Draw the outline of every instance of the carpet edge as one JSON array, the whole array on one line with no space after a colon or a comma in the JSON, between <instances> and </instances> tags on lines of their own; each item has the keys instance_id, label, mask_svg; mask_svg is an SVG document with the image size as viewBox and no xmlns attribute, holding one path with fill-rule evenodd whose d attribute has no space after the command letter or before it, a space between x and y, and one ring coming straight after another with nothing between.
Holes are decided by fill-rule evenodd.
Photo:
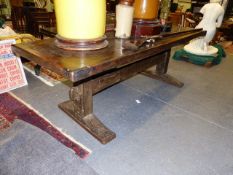
<instances>
[{"instance_id":1,"label":"carpet edge","mask_svg":"<svg viewBox=\"0 0 233 175\"><path fill-rule=\"evenodd\" d=\"M11 92L7 92L17 100L23 104L27 107L35 112L39 115L46 121L50 124L56 129L59 131L65 136L73 142L78 145L79 145L88 152L89 152L90 155L92 152L92 150L91 150L81 143L79 142L70 135L68 134L60 128L55 125L50 121L41 113L30 105L18 97L13 93Z\"/></svg>"}]
</instances>

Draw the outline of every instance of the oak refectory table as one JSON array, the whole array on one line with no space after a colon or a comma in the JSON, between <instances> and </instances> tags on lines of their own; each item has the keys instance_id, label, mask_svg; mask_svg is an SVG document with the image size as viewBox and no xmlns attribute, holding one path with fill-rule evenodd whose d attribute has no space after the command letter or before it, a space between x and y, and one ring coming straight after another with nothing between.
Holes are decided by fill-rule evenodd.
<instances>
[{"instance_id":1,"label":"oak refectory table","mask_svg":"<svg viewBox=\"0 0 233 175\"><path fill-rule=\"evenodd\" d=\"M73 84L69 92L69 100L60 104L58 106L104 145L116 137L115 133L109 129L97 118L93 112L93 95L110 86L127 79L139 73L142 73L152 78L158 79L179 87L183 87L183 83L172 77L167 74L171 47L176 45L185 43L194 38L204 35L206 33L201 30L191 30L184 32L178 33L174 35L160 39L150 46L144 46L136 51L126 50L122 49L122 40L111 37L108 38L109 45L106 48L94 51L71 51L60 49L54 45L55 38L46 39L28 43L17 44L12 46L12 49L16 56L22 57L35 62L35 63L63 76L70 80ZM147 70L153 66L156 65L155 70Z\"/></svg>"}]
</instances>

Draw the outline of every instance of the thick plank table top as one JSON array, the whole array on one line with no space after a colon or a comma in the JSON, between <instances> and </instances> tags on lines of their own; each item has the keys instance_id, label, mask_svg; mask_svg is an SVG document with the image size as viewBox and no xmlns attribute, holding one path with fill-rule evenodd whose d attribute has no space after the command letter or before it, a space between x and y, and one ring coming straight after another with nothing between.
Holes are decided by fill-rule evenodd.
<instances>
[{"instance_id":1,"label":"thick plank table top","mask_svg":"<svg viewBox=\"0 0 233 175\"><path fill-rule=\"evenodd\" d=\"M24 57L35 62L40 65L45 67L59 74L64 76L70 80L74 82L78 81L108 70L121 67L130 63L135 62L164 51L167 50L173 46L183 43L191 39L201 35L205 35L205 32L198 30L192 30L189 32L177 35L174 37L168 37L157 41L152 47L146 48L147 47L141 48L136 52L122 49L122 40L120 39L108 38L109 43L108 47L100 50L92 51L70 51L61 49L56 47L54 43L54 38L37 41L30 43L26 43L14 45L12 49L14 53L19 56Z\"/></svg>"}]
</instances>

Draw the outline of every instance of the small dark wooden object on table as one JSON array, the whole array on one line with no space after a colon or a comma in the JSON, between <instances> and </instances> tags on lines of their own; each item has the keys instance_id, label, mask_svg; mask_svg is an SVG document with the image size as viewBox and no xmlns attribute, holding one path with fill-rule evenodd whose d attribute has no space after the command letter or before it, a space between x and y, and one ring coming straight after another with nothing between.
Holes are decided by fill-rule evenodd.
<instances>
[{"instance_id":1,"label":"small dark wooden object on table","mask_svg":"<svg viewBox=\"0 0 233 175\"><path fill-rule=\"evenodd\" d=\"M29 59L46 68L59 74L64 76L73 82L73 87L71 87L69 94L70 100L69 100L60 104L58 106L104 145L116 137L115 133L109 129L97 118L93 112L93 95L110 86L127 79L139 73L145 72L144 74L153 78L161 80L179 87L183 87L183 83L168 75L167 72L169 61L171 47L187 42L192 39L199 36L205 35L205 32L198 30L193 30L168 37L162 38L151 46L149 47L141 47L138 51L122 50L122 41L119 39L114 39L113 37L109 37L109 46L103 49L94 51L69 51L61 49L55 46L54 38L29 43L17 44L12 47L14 53L18 56ZM148 72L147 70L157 64L156 70Z\"/></svg>"}]
</instances>

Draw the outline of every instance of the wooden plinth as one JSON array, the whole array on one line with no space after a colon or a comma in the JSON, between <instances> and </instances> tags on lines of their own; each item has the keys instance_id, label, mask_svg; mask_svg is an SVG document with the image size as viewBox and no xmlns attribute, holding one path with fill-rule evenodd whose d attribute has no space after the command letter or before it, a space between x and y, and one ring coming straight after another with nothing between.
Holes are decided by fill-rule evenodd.
<instances>
[{"instance_id":1,"label":"wooden plinth","mask_svg":"<svg viewBox=\"0 0 233 175\"><path fill-rule=\"evenodd\" d=\"M55 45L60 48L67 50L96 50L104 48L108 46L108 41L106 40L106 36L100 37L101 38L91 39L80 39L82 40L76 39L69 39L59 36L61 35L56 35Z\"/></svg>"},{"instance_id":2,"label":"wooden plinth","mask_svg":"<svg viewBox=\"0 0 233 175\"><path fill-rule=\"evenodd\" d=\"M162 29L162 27L158 20L139 20L135 19L133 23L132 29L131 36L136 38L138 37L145 36L149 36L156 35L160 34L160 33Z\"/></svg>"}]
</instances>

